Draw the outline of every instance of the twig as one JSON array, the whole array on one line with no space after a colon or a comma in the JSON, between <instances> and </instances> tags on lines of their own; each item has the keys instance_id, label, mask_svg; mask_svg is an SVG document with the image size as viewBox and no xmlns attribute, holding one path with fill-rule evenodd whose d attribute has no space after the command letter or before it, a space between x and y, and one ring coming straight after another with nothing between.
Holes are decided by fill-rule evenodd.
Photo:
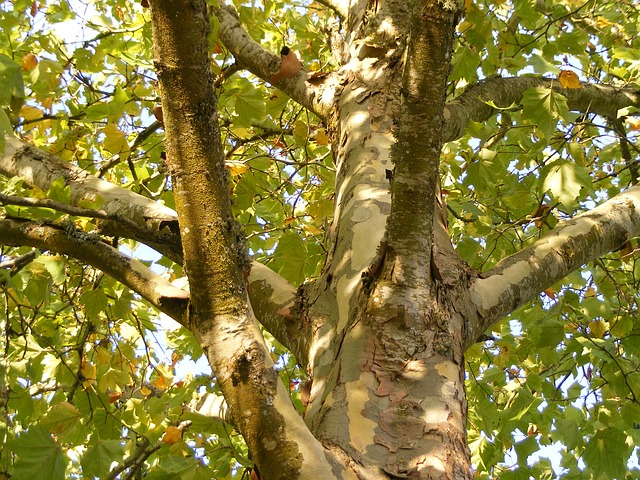
<instances>
[{"instance_id":1,"label":"twig","mask_svg":"<svg viewBox=\"0 0 640 480\"><path fill-rule=\"evenodd\" d=\"M133 453L120 465L114 468L106 478L108 480L114 480L121 473L127 469L130 469L129 473L123 478L128 479L133 478L138 469L140 469L148 457L161 448L163 443L163 438L158 439L153 445L147 438L143 438L134 453ZM189 420L180 423L177 427L181 432L187 428L193 423Z\"/></svg>"},{"instance_id":2,"label":"twig","mask_svg":"<svg viewBox=\"0 0 640 480\"><path fill-rule=\"evenodd\" d=\"M622 119L617 118L612 121L613 129L618 136L620 141L620 145L621 155L629 169L631 174L631 184L635 186L638 182L639 176L637 161L632 160L629 147L629 143Z\"/></svg>"},{"instance_id":3,"label":"twig","mask_svg":"<svg viewBox=\"0 0 640 480\"><path fill-rule=\"evenodd\" d=\"M229 66L223 70L221 72L217 77L214 82L214 88L218 88L230 77L234 74L243 68L236 62Z\"/></svg>"},{"instance_id":4,"label":"twig","mask_svg":"<svg viewBox=\"0 0 640 480\"><path fill-rule=\"evenodd\" d=\"M161 126L160 122L156 120L142 131L137 136L133 142L129 146L129 152L134 152L141 144L145 140L158 130ZM122 161L122 155L116 155L116 156L100 167L95 175L100 178L104 175L106 171Z\"/></svg>"},{"instance_id":5,"label":"twig","mask_svg":"<svg viewBox=\"0 0 640 480\"><path fill-rule=\"evenodd\" d=\"M10 275L12 276L19 272L23 268L36 258L37 252L35 249L23 255L13 258L6 260L0 262L0 269L10 269Z\"/></svg>"}]
</instances>

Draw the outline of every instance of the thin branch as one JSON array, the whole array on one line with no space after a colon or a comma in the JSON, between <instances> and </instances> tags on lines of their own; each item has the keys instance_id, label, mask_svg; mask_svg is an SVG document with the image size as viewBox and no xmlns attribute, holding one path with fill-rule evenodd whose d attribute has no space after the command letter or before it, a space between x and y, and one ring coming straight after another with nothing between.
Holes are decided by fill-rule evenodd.
<instances>
[{"instance_id":1,"label":"thin branch","mask_svg":"<svg viewBox=\"0 0 640 480\"><path fill-rule=\"evenodd\" d=\"M612 120L613 129L619 137L620 145L621 155L630 171L631 175L631 181L632 185L637 185L639 178L639 174L637 162L632 159L626 131L624 125L623 120L619 118L616 118Z\"/></svg>"},{"instance_id":2,"label":"thin branch","mask_svg":"<svg viewBox=\"0 0 640 480\"><path fill-rule=\"evenodd\" d=\"M29 185L34 185L44 191L49 190L55 180L64 179L70 190L70 204L77 206L84 202L100 204L101 208L109 217L101 222L99 227L104 234L129 238L143 242L179 264L182 256L182 250L177 229L177 214L171 209L148 198L96 177L55 156L38 149L13 136L5 135L5 150L0 155L0 173L10 177L20 177Z\"/></svg>"},{"instance_id":3,"label":"thin branch","mask_svg":"<svg viewBox=\"0 0 640 480\"><path fill-rule=\"evenodd\" d=\"M229 78L234 74L243 69L237 62L222 70L220 74L219 74L214 82L214 88L218 88Z\"/></svg>"},{"instance_id":4,"label":"thin branch","mask_svg":"<svg viewBox=\"0 0 640 480\"><path fill-rule=\"evenodd\" d=\"M234 56L238 64L266 82L270 82L273 75L278 71L280 63L280 57L264 48L258 43L252 39L240 23L237 12L231 6L222 6L211 9L219 21L218 37L224 45ZM329 115L334 107L335 96L338 85L337 75L331 74L327 75L317 86L307 82L307 73L301 69L293 78L278 82L278 88L294 100L320 117L325 118Z\"/></svg>"},{"instance_id":5,"label":"thin branch","mask_svg":"<svg viewBox=\"0 0 640 480\"><path fill-rule=\"evenodd\" d=\"M162 126L160 122L156 120L137 135L133 142L128 147L129 152L133 152L149 137L154 133ZM108 170L114 166L122 161L123 157L121 154L117 155L99 168L96 176L101 178L105 173Z\"/></svg>"},{"instance_id":6,"label":"thin branch","mask_svg":"<svg viewBox=\"0 0 640 480\"><path fill-rule=\"evenodd\" d=\"M122 464L114 468L106 478L109 480L114 480L123 472L128 469L131 469L124 478L129 479L134 478L136 472L141 468L144 463L150 456L161 448L164 442L162 437L153 444L145 437L140 442L137 448ZM180 423L177 428L182 432L192 424L192 422L187 420Z\"/></svg>"},{"instance_id":7,"label":"thin branch","mask_svg":"<svg viewBox=\"0 0 640 480\"><path fill-rule=\"evenodd\" d=\"M544 78L537 76L524 76L520 77L492 77L470 87L457 97L445 104L445 124L443 130L444 142L453 141L463 136L467 127L471 121L484 122L500 111L486 103L492 101L497 107L506 108L520 102L525 91L535 87L551 88L556 92L566 96L568 106L570 110L595 113L607 118L616 118L618 110L626 107L633 106L640 108L640 89L627 87L620 89L610 86L583 83L579 89L564 89L557 80Z\"/></svg>"},{"instance_id":8,"label":"thin branch","mask_svg":"<svg viewBox=\"0 0 640 480\"><path fill-rule=\"evenodd\" d=\"M316 4L317 3L326 7L334 12L341 20L345 20L348 16L349 10L349 2L342 0L316 0Z\"/></svg>"},{"instance_id":9,"label":"thin branch","mask_svg":"<svg viewBox=\"0 0 640 480\"><path fill-rule=\"evenodd\" d=\"M82 216L92 218L119 220L114 216L108 214L102 210L96 210L68 205L51 199L42 199L7 195L0 193L0 203L4 205L13 205L29 207L33 208L36 207L48 208L75 216ZM121 219L125 221L126 219Z\"/></svg>"},{"instance_id":10,"label":"thin branch","mask_svg":"<svg viewBox=\"0 0 640 480\"><path fill-rule=\"evenodd\" d=\"M19 272L19 271L34 260L37 256L37 250L32 250L25 254L8 260L0 261L0 269L10 269L10 276L12 276Z\"/></svg>"}]
</instances>

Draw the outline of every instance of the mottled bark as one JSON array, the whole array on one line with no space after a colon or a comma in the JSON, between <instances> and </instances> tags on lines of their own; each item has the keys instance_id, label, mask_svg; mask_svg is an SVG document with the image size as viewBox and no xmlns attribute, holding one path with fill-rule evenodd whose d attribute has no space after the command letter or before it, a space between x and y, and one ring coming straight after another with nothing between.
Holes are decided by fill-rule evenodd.
<instances>
[{"instance_id":1,"label":"mottled bark","mask_svg":"<svg viewBox=\"0 0 640 480\"><path fill-rule=\"evenodd\" d=\"M519 102L528 87L552 87L567 97L568 108L613 117L620 108L640 105L640 95L636 90L587 85L568 91L552 80L535 77L486 79L445 104L444 95L458 6L448 1L323 0L342 17L342 36L333 45L337 69L318 84L309 82L304 72L277 84L289 96L324 119L331 131L337 172L335 210L329 255L321 277L304 286L300 294L266 267L255 267L248 278L250 304L245 289L246 263L238 229L232 216L216 117L215 97L207 57L207 17L205 2L158 0L152 4L154 36L169 156L182 242L175 235L177 213L76 169L17 140L9 139L0 160L0 173L19 176L45 190L61 175L71 187L71 204L100 197L105 213L117 220L123 209L143 230L131 225L104 224L103 231L138 239L180 263L184 259L193 297L187 311L185 293L161 282L103 243L83 243L56 226L41 226L16 220L0 221L0 243L38 246L72 256L103 270L148 299L152 305L184 321L200 340L215 370L236 425L245 438L264 478L470 478L466 431L463 352L494 322L579 266L615 248L640 232L640 194L636 188L565 224L478 278L453 252L446 228L446 209L438 195L438 163L442 143L460 138L470 121L485 121L497 112L487 101L504 108ZM314 379L304 425L277 376L253 314L295 355ZM268 82L279 65L279 57L248 37L231 8L215 7L220 23L219 38L236 58L238 64ZM169 312L163 297L178 299Z\"/></svg>"},{"instance_id":2,"label":"mottled bark","mask_svg":"<svg viewBox=\"0 0 640 480\"><path fill-rule=\"evenodd\" d=\"M618 249L631 239L640 235L640 187L635 186L620 194L592 210L560 224L545 236L522 250L504 259L477 279L471 287L471 299L479 314L480 321L473 328L465 342L467 348L494 323L527 302L544 289L559 281L571 272L590 261Z\"/></svg>"}]
</instances>

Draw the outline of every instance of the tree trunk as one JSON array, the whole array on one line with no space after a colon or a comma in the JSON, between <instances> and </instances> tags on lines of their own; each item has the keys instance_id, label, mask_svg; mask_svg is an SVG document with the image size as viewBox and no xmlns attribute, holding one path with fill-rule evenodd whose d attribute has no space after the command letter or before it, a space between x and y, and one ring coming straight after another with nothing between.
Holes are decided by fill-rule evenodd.
<instances>
[{"instance_id":1,"label":"tree trunk","mask_svg":"<svg viewBox=\"0 0 640 480\"><path fill-rule=\"evenodd\" d=\"M312 343L309 370L314 382L305 419L318 439L355 461L356 471L363 478L470 478L470 458L466 444L466 412L463 352L464 320L459 295L450 295L432 260L433 228L435 217L438 230L444 230L440 202L436 205L439 157L442 144L444 95L458 6L429 2L400 3L388 2L379 8L375 5L351 9L348 51L351 73L344 82L334 120L336 127L337 198L334 219L334 248L323 277L310 291L306 302L316 335ZM380 24L382 18L394 19L385 26ZM464 267L457 265L455 271L460 274Z\"/></svg>"},{"instance_id":2,"label":"tree trunk","mask_svg":"<svg viewBox=\"0 0 640 480\"><path fill-rule=\"evenodd\" d=\"M336 70L317 82L301 71L275 85L323 120L332 139L336 170L335 207L327 259L322 274L297 290L265 265L250 265L233 213L216 111L217 103L209 61L209 9L218 17L218 37L243 67L268 82L279 67L278 57L263 48L244 31L232 9L191 0L154 0L151 6L156 65L161 93L168 160L177 212L88 174L15 138L7 138L5 152L0 155L0 174L18 176L46 191L61 176L70 186L70 204L99 200L100 232L139 240L184 266L191 290L189 294L104 242L92 242L55 224L8 218L0 221L0 242L13 245L29 245L69 255L104 271L191 330L205 351L235 422L263 479L389 479L472 479L466 430L467 408L464 386L464 353L491 325L585 263L616 249L640 233L640 187L632 188L590 211L574 218L481 274L471 270L453 250L447 229L447 208L439 188L439 160L443 143L458 139L471 121L482 122L521 99L526 89L543 88L562 93L571 109L615 118L622 107L640 107L640 94L632 88L589 86L568 90L545 78L488 78L445 104L445 96L456 25L463 6L453 0L382 0L322 1L342 17L341 36L332 37ZM294 408L265 343L258 322L294 354L310 376L310 394L303 418ZM86 214L47 199L18 199L3 194L2 203L49 207L75 215Z\"/></svg>"}]
</instances>

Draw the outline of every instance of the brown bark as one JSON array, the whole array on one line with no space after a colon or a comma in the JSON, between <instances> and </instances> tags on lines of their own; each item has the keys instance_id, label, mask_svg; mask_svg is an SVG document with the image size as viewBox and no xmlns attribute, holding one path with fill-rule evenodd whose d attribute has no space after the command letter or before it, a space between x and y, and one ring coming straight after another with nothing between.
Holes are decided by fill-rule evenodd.
<instances>
[{"instance_id":1,"label":"brown bark","mask_svg":"<svg viewBox=\"0 0 640 480\"><path fill-rule=\"evenodd\" d=\"M179 217L185 267L191 290L188 324L206 353L239 431L243 434L254 460L266 478L330 478L331 469L320 446L305 428L276 372L247 299L244 282L245 271L249 265L239 228L232 215L228 183L217 120L216 103L208 54L209 20L206 1L179 1L159 0L151 3L154 50L161 93L166 139L167 162L172 176L176 209Z\"/></svg>"}]
</instances>

